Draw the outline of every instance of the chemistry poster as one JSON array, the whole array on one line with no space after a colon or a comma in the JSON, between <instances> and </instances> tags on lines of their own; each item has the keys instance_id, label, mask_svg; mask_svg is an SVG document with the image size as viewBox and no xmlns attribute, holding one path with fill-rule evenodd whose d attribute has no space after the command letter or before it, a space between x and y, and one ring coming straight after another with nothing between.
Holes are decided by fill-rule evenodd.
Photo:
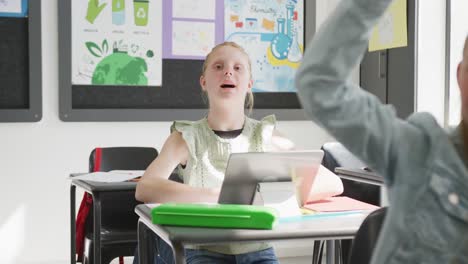
<instances>
[{"instance_id":1,"label":"chemistry poster","mask_svg":"<svg viewBox=\"0 0 468 264\"><path fill-rule=\"evenodd\" d=\"M252 71L254 82L253 92L295 92L294 83L294 78L295 72L301 61L303 52L304 20L303 1L299 0L279 0L275 1L265 0L225 0L224 14L225 38L228 41L233 41L238 43L246 49L249 54L252 61Z\"/></svg>"},{"instance_id":2,"label":"chemistry poster","mask_svg":"<svg viewBox=\"0 0 468 264\"><path fill-rule=\"evenodd\" d=\"M72 85L118 85L161 86L162 80L162 5L160 0L72 0Z\"/></svg>"}]
</instances>

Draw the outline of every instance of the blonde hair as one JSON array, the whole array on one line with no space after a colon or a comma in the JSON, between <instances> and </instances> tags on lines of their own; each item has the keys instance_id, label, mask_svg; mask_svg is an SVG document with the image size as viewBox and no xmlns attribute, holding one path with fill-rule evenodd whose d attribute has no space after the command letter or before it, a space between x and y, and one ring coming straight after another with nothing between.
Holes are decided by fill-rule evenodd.
<instances>
[{"instance_id":1,"label":"blonde hair","mask_svg":"<svg viewBox=\"0 0 468 264\"><path fill-rule=\"evenodd\" d=\"M222 47L226 47L226 46L235 48L239 50L242 54L244 54L247 59L248 63L249 73L250 78L252 78L251 63L250 57L249 56L242 46L234 42L230 42L229 41L218 44L212 48L212 49L207 55L202 67L202 76L204 75L209 61L211 57L214 52ZM250 115L253 109L254 102L254 98L251 89L247 94L246 98L245 99L245 105L243 106L249 110L248 113ZM207 100L207 97L204 93L204 99Z\"/></svg>"}]
</instances>

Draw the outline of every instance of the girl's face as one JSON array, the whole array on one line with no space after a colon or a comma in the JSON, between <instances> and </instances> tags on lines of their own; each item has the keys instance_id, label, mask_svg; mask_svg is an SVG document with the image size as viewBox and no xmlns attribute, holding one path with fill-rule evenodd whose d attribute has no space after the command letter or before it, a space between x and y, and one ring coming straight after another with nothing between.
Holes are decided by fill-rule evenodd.
<instances>
[{"instance_id":1,"label":"girl's face","mask_svg":"<svg viewBox=\"0 0 468 264\"><path fill-rule=\"evenodd\" d=\"M203 74L200 78L200 83L202 90L206 92L211 106L214 104L233 105L239 105L243 108L244 106L246 94L252 87L253 82L250 76L250 70L247 56L243 52L232 46L221 46L210 55L205 72Z\"/></svg>"}]
</instances>

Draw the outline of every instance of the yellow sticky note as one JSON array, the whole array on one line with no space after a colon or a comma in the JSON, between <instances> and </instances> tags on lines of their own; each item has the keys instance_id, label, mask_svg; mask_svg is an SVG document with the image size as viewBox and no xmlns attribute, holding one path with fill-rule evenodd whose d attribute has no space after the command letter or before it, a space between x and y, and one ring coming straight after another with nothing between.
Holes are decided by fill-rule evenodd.
<instances>
[{"instance_id":1,"label":"yellow sticky note","mask_svg":"<svg viewBox=\"0 0 468 264\"><path fill-rule=\"evenodd\" d=\"M274 31L274 27L275 23L274 21L270 20L264 18L262 21L262 27L266 29L266 30L273 31Z\"/></svg>"},{"instance_id":2,"label":"yellow sticky note","mask_svg":"<svg viewBox=\"0 0 468 264\"><path fill-rule=\"evenodd\" d=\"M237 15L231 15L230 17L230 21L233 22L235 22L239 20L239 16Z\"/></svg>"},{"instance_id":3,"label":"yellow sticky note","mask_svg":"<svg viewBox=\"0 0 468 264\"><path fill-rule=\"evenodd\" d=\"M396 0L390 5L388 9L379 22L373 30L369 42L369 51L373 51L394 48L407 46L407 0Z\"/></svg>"}]
</instances>

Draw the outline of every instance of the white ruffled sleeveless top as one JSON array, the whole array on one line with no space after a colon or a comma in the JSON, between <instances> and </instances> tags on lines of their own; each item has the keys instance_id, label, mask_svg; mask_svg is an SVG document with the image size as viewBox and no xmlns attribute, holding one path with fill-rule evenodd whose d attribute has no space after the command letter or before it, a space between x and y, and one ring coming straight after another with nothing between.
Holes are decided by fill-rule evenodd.
<instances>
[{"instance_id":1,"label":"white ruffled sleeveless top","mask_svg":"<svg viewBox=\"0 0 468 264\"><path fill-rule=\"evenodd\" d=\"M262 152L267 150L271 144L272 135L276 122L275 115L270 115L259 121L246 117L245 118L244 126L241 134L234 138L228 139L222 138L215 134L209 126L206 118L196 121L175 121L171 127L171 133L175 130L181 133L189 149L189 156L185 168L179 166L178 171L185 184L195 187L207 187L205 188L221 187L223 181L228 159L231 153L254 152Z\"/></svg>"}]
</instances>

